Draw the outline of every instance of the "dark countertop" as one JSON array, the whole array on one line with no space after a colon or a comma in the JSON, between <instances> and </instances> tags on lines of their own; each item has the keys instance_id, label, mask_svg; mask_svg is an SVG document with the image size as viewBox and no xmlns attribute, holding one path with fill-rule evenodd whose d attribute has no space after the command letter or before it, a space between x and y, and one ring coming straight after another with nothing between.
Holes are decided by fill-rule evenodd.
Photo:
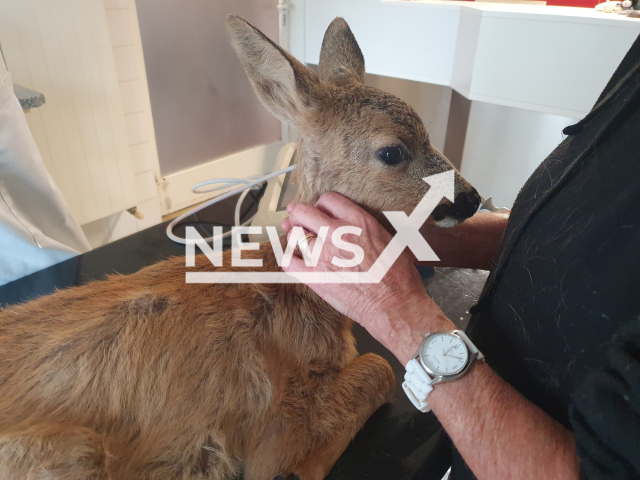
<instances>
[{"instance_id":1,"label":"dark countertop","mask_svg":"<svg viewBox=\"0 0 640 480\"><path fill-rule=\"evenodd\" d=\"M407 399L401 387L404 374L404 367L362 328L355 324L354 332L360 353L373 352L388 360L396 374L397 388L393 404L382 407L371 418L331 471L327 479L440 480L449 467L449 449L447 437L432 413L419 413ZM184 247L171 242L165 235L166 224L161 224L0 287L0 305L9 305L50 293L57 288L66 288L102 278L109 273L129 274L170 256L184 255ZM469 308L475 303L486 279L487 272L471 270L436 268L421 271L427 291L453 322L463 329L467 325ZM195 221L202 226L211 222L227 225L232 221L234 198L215 206L216 210L203 211Z\"/></svg>"},{"instance_id":2,"label":"dark countertop","mask_svg":"<svg viewBox=\"0 0 640 480\"><path fill-rule=\"evenodd\" d=\"M18 99L21 106L24 110L28 110L34 108L40 107L45 103L45 99L44 94L27 88L19 85L13 85L14 93Z\"/></svg>"}]
</instances>

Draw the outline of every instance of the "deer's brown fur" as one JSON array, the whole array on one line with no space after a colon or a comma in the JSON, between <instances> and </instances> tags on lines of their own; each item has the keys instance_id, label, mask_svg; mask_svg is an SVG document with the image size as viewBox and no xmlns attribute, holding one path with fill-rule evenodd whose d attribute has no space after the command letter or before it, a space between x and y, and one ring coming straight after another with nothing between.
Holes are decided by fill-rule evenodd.
<instances>
[{"instance_id":1,"label":"deer's brown fur","mask_svg":"<svg viewBox=\"0 0 640 480\"><path fill-rule=\"evenodd\" d=\"M0 311L0 480L19 479L231 479L242 470L248 480L270 480L274 475L295 473L302 479L322 479L373 411L393 397L395 380L388 363L373 354L358 357L349 321L302 284L186 284L184 259L175 257L128 276L112 275L105 280L62 291ZM274 115L296 124L302 133L297 153L301 201L313 202L326 191L339 191L372 211L412 209L428 189L421 177L451 168L429 144L424 126L413 110L397 98L363 85L364 59L344 20L336 19L329 28L321 56L320 78L282 51L242 19L232 16L228 25L240 57L257 94ZM413 159L395 167L384 166L375 157L376 148L401 141ZM245 252L244 256L264 259L262 271L280 270L268 243L259 251ZM206 258L199 255L194 271L214 269ZM456 191L473 190L459 177Z\"/></svg>"}]
</instances>

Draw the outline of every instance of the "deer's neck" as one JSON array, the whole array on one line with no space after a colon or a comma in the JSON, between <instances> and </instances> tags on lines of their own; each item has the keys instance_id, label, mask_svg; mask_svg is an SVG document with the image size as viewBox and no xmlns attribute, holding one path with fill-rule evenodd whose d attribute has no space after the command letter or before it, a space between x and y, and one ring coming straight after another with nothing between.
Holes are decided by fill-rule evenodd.
<instances>
[{"instance_id":1,"label":"deer's neck","mask_svg":"<svg viewBox=\"0 0 640 480\"><path fill-rule=\"evenodd\" d=\"M330 191L329 183L322 174L321 169L321 156L311 143L300 137L297 143L295 155L296 168L295 172L298 188L295 200L298 203L304 203L315 204L322 194Z\"/></svg>"}]
</instances>

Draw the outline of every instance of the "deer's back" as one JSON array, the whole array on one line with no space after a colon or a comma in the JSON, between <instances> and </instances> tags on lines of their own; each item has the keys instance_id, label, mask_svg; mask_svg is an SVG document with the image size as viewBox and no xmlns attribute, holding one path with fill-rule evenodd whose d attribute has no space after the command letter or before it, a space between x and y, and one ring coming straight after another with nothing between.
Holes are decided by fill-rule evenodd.
<instances>
[{"instance_id":1,"label":"deer's back","mask_svg":"<svg viewBox=\"0 0 640 480\"><path fill-rule=\"evenodd\" d=\"M239 437L248 436L236 427L243 424L252 429L261 422L246 422L268 414L274 397L283 398L281 379L295 377L302 383L324 371L335 371L347 365L356 354L349 326L341 316L308 289L301 285L185 284L184 258L176 258L159 263L130 276L111 276L107 280L69 289L0 311L0 430L24 421L70 422L90 426L100 432L116 432L124 438L137 436L142 431L162 437L167 428L179 429L186 425L201 425L226 430ZM275 259L267 256L263 269L276 270ZM201 257L197 268L212 269ZM313 363L316 371L308 372L306 361Z\"/></svg>"},{"instance_id":2,"label":"deer's back","mask_svg":"<svg viewBox=\"0 0 640 480\"><path fill-rule=\"evenodd\" d=\"M262 303L250 285L188 285L184 283L184 259L166 260L130 276L112 276L105 280L61 291L25 304L0 311L0 419L15 421L14 407L27 412L64 411L59 401L63 399L107 419L112 412L141 411L141 401L147 414L157 408L163 410L186 391L194 392L210 390L205 388L194 388L193 382L216 383L215 372L225 369L220 362L249 347L255 334L256 312L261 310Z\"/></svg>"}]
</instances>

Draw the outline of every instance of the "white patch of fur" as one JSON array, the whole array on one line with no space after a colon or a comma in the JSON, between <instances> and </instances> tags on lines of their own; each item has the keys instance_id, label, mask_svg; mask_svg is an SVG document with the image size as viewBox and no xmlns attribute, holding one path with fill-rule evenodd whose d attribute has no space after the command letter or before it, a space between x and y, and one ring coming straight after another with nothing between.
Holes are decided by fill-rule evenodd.
<instances>
[{"instance_id":1,"label":"white patch of fur","mask_svg":"<svg viewBox=\"0 0 640 480\"><path fill-rule=\"evenodd\" d=\"M435 222L435 225L442 228L449 228L454 227L461 223L462 223L461 220L456 219L452 217L447 216L443 219Z\"/></svg>"}]
</instances>

